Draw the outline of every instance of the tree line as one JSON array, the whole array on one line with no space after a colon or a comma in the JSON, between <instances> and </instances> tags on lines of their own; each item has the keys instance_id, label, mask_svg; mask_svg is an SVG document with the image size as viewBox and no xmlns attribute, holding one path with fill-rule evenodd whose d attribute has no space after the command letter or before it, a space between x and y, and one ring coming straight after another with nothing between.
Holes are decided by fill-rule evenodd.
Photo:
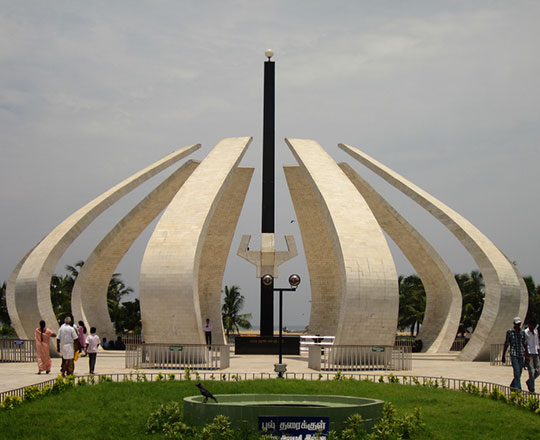
<instances>
[{"instance_id":1,"label":"tree line","mask_svg":"<svg viewBox=\"0 0 540 440\"><path fill-rule=\"evenodd\" d=\"M424 317L426 302L426 294L422 283L417 274L407 276L399 275L399 311L398 326L400 330L410 329L412 337L417 334ZM475 270L469 273L456 274L455 278L462 294L462 309L460 323L460 333L470 327L475 328L482 312L485 296L485 285L482 275L479 271ZM522 318L527 322L531 317L535 322L540 323L540 285L536 285L532 276L525 276L524 280L527 287L529 299L527 316ZM511 322L507 325L510 329Z\"/></svg>"},{"instance_id":2,"label":"tree line","mask_svg":"<svg viewBox=\"0 0 540 440\"><path fill-rule=\"evenodd\" d=\"M117 333L132 332L140 335L141 325L140 304L139 299L121 302L124 297L134 291L121 280L121 274L114 273L108 286L107 301L109 312ZM415 274L407 276L399 275L399 306L398 329L402 330L409 329L413 336L417 334L423 321L426 303L426 294L420 278ZM479 271L475 270L468 273L456 274L455 278L462 293L462 307L460 332L469 327L475 328L482 312L485 295L485 287L482 275ZM82 260L73 265L66 266L67 275L53 275L51 279L51 298L55 314L61 323L71 312L71 293L80 269L85 264ZM224 301L222 305L223 326L227 336L231 333L238 333L240 328L251 329L251 314L241 314L245 299L237 285L224 287ZM540 322L540 285L536 285L531 276L525 276L524 280L528 290L529 304L526 320L533 318L536 322ZM14 335L7 309L5 297L6 283L0 285L0 335Z\"/></svg>"},{"instance_id":3,"label":"tree line","mask_svg":"<svg viewBox=\"0 0 540 440\"><path fill-rule=\"evenodd\" d=\"M133 332L140 335L141 327L140 304L138 299L122 302L123 297L133 292L132 288L126 286L120 277L121 273L114 273L109 283L107 294L107 303L109 313L117 334L128 332ZM85 263L79 260L74 266L66 265L67 274L63 275L52 274L50 286L51 296L51 300L56 317L60 323L64 321L65 317L71 315L71 298L74 285L80 270ZM0 298L0 334L11 336L15 335L9 316L5 299L6 289L6 282L1 285ZM81 317L74 316L77 322Z\"/></svg>"}]
</instances>

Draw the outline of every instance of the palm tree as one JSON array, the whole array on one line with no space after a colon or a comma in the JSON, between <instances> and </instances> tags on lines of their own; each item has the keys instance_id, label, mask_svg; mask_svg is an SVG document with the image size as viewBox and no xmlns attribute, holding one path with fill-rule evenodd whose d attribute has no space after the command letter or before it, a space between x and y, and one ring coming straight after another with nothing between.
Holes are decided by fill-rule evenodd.
<instances>
[{"instance_id":1,"label":"palm tree","mask_svg":"<svg viewBox=\"0 0 540 440\"><path fill-rule=\"evenodd\" d=\"M475 270L468 274L458 274L454 276L459 286L462 293L462 299L463 303L461 321L464 328L470 327L475 328L482 312L484 302L485 288L482 275L479 271Z\"/></svg>"},{"instance_id":2,"label":"palm tree","mask_svg":"<svg viewBox=\"0 0 540 440\"><path fill-rule=\"evenodd\" d=\"M62 276L53 274L50 285L51 297L55 314L61 323L67 315L68 317L71 313L71 296L73 288L79 273L85 262L80 259L74 266L68 265L65 267L69 274ZM123 296L133 292L132 288L126 286L120 278L121 273L114 273L109 283L107 295L107 301L110 317L114 321L126 315L122 308L121 300Z\"/></svg>"},{"instance_id":3,"label":"palm tree","mask_svg":"<svg viewBox=\"0 0 540 440\"><path fill-rule=\"evenodd\" d=\"M423 321L426 303L426 296L423 284L418 276L416 274L405 277L401 274L398 279L399 285L399 296L400 294L398 325L400 328L411 327L411 336L415 336L415 327L418 334L420 326Z\"/></svg>"},{"instance_id":4,"label":"palm tree","mask_svg":"<svg viewBox=\"0 0 540 440\"><path fill-rule=\"evenodd\" d=\"M9 325L11 323L7 309L6 299L6 282L4 281L2 285L0 287L0 324L5 324Z\"/></svg>"},{"instance_id":5,"label":"palm tree","mask_svg":"<svg viewBox=\"0 0 540 440\"><path fill-rule=\"evenodd\" d=\"M234 285L230 287L225 286L224 293L225 293L224 302L222 306L222 315L223 325L228 337L230 332L239 332L239 328L248 329L252 327L249 321L251 314L239 314L244 304L244 297L240 294L239 287Z\"/></svg>"},{"instance_id":6,"label":"palm tree","mask_svg":"<svg viewBox=\"0 0 540 440\"><path fill-rule=\"evenodd\" d=\"M530 319L537 323L540 323L540 285L535 285L534 281L532 276L525 276L524 280L527 287L529 297L527 317L525 322L529 322Z\"/></svg>"},{"instance_id":7,"label":"palm tree","mask_svg":"<svg viewBox=\"0 0 540 440\"><path fill-rule=\"evenodd\" d=\"M11 322L7 308L6 297L6 282L4 281L0 287L0 335L7 336L15 336L14 330L11 326Z\"/></svg>"},{"instance_id":8,"label":"palm tree","mask_svg":"<svg viewBox=\"0 0 540 440\"><path fill-rule=\"evenodd\" d=\"M63 322L64 319L71 314L71 294L74 282L74 281L70 275L61 276L53 274L50 285L51 298L54 311L59 322Z\"/></svg>"},{"instance_id":9,"label":"palm tree","mask_svg":"<svg viewBox=\"0 0 540 440\"><path fill-rule=\"evenodd\" d=\"M122 297L133 292L133 290L131 287L127 287L124 283L120 278L121 274L119 273L114 273L109 283L107 297L108 309L112 320L115 321L115 315L119 313L119 309L121 308L121 301Z\"/></svg>"}]
</instances>

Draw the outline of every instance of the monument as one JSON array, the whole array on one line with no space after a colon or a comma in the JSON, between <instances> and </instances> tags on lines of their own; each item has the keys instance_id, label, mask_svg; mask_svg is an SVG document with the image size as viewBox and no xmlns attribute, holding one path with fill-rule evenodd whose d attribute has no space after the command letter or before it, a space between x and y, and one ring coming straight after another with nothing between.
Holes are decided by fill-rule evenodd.
<instances>
[{"instance_id":1,"label":"monument","mask_svg":"<svg viewBox=\"0 0 540 440\"><path fill-rule=\"evenodd\" d=\"M11 320L19 338L31 338L39 320L43 318L54 332L57 328L49 288L51 276L59 260L76 238L101 214L122 197L151 177L172 166L177 167L170 177L152 191L112 228L89 254L73 288L72 307L76 320L82 319L87 327L98 326L102 335L112 339L114 334L106 303L107 285L119 262L142 231L160 212L164 211L147 244L140 271L140 297L142 324L146 342L204 345L203 318L209 318L214 324L214 343L225 344L221 321L221 291L226 262L253 170L239 165L251 141L251 136L222 139L202 161L181 161L201 147L196 144L178 150L128 178L81 208L61 223L30 250L15 267L7 283L6 300ZM335 336L335 346L389 346L393 344L397 325L399 298L396 269L383 230L394 240L419 274L427 294L427 304L421 336L426 352L448 352L456 334L461 308L461 296L450 269L428 241L391 206L347 163L339 164L314 140L286 138L286 142L298 163L283 168L300 228L308 268L312 303L309 327L311 332ZM469 221L437 199L356 148L345 144L338 145L359 164L363 165L419 204L447 227L477 262L486 284L485 304L477 327L459 360L485 360L489 358L489 344L503 342L506 324L514 316L526 316L528 293L520 274L501 251ZM273 338L274 279L279 276L278 266L298 254L294 237L286 235L287 251L275 250L274 209L274 106L275 67L270 50L265 63L261 247L259 251L248 250L250 236L242 236L237 255L256 265L255 276L261 279L261 338ZM262 282L266 275L271 277L270 282Z\"/></svg>"}]
</instances>

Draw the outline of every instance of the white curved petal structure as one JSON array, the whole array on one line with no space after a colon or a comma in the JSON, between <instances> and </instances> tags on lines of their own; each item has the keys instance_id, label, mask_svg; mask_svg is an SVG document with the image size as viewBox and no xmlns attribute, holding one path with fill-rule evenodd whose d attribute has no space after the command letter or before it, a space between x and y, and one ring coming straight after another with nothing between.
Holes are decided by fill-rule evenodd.
<instances>
[{"instance_id":1,"label":"white curved petal structure","mask_svg":"<svg viewBox=\"0 0 540 440\"><path fill-rule=\"evenodd\" d=\"M368 183L346 163L338 164L365 199L380 225L401 250L416 271L422 282L426 293L426 305L423 323L417 338L422 340L424 352L448 352L454 342L459 325L461 313L462 299L459 287L452 272L439 255L421 234L409 223Z\"/></svg>"},{"instance_id":2,"label":"white curved petal structure","mask_svg":"<svg viewBox=\"0 0 540 440\"><path fill-rule=\"evenodd\" d=\"M460 360L489 360L491 344L504 342L505 331L511 326L512 318L519 313L522 293L515 270L506 258L492 242L465 218L426 192L398 174L356 148L340 143L339 147L419 204L445 225L458 239L469 252L477 263L485 281L485 301L481 316L470 340L458 358Z\"/></svg>"},{"instance_id":3,"label":"white curved petal structure","mask_svg":"<svg viewBox=\"0 0 540 440\"><path fill-rule=\"evenodd\" d=\"M199 164L196 162L189 160L174 172L149 194L125 216L115 226L102 240L86 260L77 277L72 293L72 313L77 320L82 319L87 327L96 327L100 336L112 340L116 340L116 334L108 312L107 295L109 283L116 268L134 242L144 230L169 203Z\"/></svg>"},{"instance_id":4,"label":"white curved petal structure","mask_svg":"<svg viewBox=\"0 0 540 440\"><path fill-rule=\"evenodd\" d=\"M92 221L100 214L123 196L156 174L199 148L197 144L176 151L133 175L104 193L77 211L65 220L47 235L32 251L22 266L16 281L15 292L15 303L20 322L27 336L32 335L40 320L44 319L49 327L55 332L58 328L57 321L52 306L50 292L50 282L52 274L59 260L69 246Z\"/></svg>"},{"instance_id":5,"label":"white curved petal structure","mask_svg":"<svg viewBox=\"0 0 540 440\"><path fill-rule=\"evenodd\" d=\"M199 275L198 286L201 315L204 322L208 317L213 324L212 343L225 345L226 341L222 323L221 300L222 282L231 245L239 218L254 170L254 168L238 167L233 173L231 181L226 187L214 213L204 242L199 264Z\"/></svg>"},{"instance_id":6,"label":"white curved petal structure","mask_svg":"<svg viewBox=\"0 0 540 440\"><path fill-rule=\"evenodd\" d=\"M287 166L283 167L302 237L304 252L309 273L311 296L311 307L309 329L310 334L331 335L335 336L337 332L342 295L340 270L332 241L323 214L323 208L304 171L298 166Z\"/></svg>"},{"instance_id":7,"label":"white curved petal structure","mask_svg":"<svg viewBox=\"0 0 540 440\"><path fill-rule=\"evenodd\" d=\"M236 168L251 141L250 137L222 139L193 173L174 198L162 216L153 233L146 248L141 267L140 282L140 295L142 322L146 343L160 343L164 342L190 344L205 344L202 322L199 283L201 258L214 213Z\"/></svg>"},{"instance_id":8,"label":"white curved petal structure","mask_svg":"<svg viewBox=\"0 0 540 440\"><path fill-rule=\"evenodd\" d=\"M10 275L6 285L6 304L9 316L13 327L19 339L32 339L34 335L27 335L21 323L16 306L15 299L15 292L16 280L21 268L33 249L21 259ZM35 326L37 328L39 324Z\"/></svg>"},{"instance_id":9,"label":"white curved petal structure","mask_svg":"<svg viewBox=\"0 0 540 440\"><path fill-rule=\"evenodd\" d=\"M528 307L529 297L528 290L525 282L521 274L515 265L509 260L508 260L514 269L519 282L520 288L520 301L519 310L517 316L521 317L524 321L528 311Z\"/></svg>"},{"instance_id":10,"label":"white curved petal structure","mask_svg":"<svg viewBox=\"0 0 540 440\"><path fill-rule=\"evenodd\" d=\"M339 284L335 287L341 290L341 298L340 311L335 341L335 345L393 345L397 326L399 296L396 271L391 254L381 229L366 202L335 162L316 141L301 139L285 139L288 145L307 176L320 202L327 229L331 238L339 269Z\"/></svg>"}]
</instances>

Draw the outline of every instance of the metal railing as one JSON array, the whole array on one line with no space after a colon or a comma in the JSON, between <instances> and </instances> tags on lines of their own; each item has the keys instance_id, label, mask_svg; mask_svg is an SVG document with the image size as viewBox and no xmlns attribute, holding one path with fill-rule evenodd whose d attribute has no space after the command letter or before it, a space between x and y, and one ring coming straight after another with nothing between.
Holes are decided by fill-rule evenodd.
<instances>
[{"instance_id":1,"label":"metal railing","mask_svg":"<svg viewBox=\"0 0 540 440\"><path fill-rule=\"evenodd\" d=\"M413 376L386 374L374 374L343 372L333 373L284 373L284 379L320 381L318 380L341 380L345 378L351 378L357 380L368 380L374 382L390 382L404 385L430 387L464 391L473 386L482 394L492 393L496 388L508 398L517 390L503 385L489 382L474 380L448 378L432 376ZM229 381L233 382L250 380L273 379L277 377L276 373L261 372L257 373L237 373L231 372L223 373L203 372L195 371L189 375L181 373L169 373L165 375L161 373L146 373L138 372L107 374L96 376L91 380L89 375L76 376L75 383L84 378L86 383L99 383L103 377L114 382L141 382L145 381L154 382L166 380L170 381L174 380L183 381L191 380L204 381ZM42 389L48 386L52 386L57 379L53 378L36 384L18 388L0 393L0 404L6 396L18 396L23 398L25 389L30 386L36 386ZM521 395L526 398L540 398L539 394L522 390Z\"/></svg>"},{"instance_id":2,"label":"metal railing","mask_svg":"<svg viewBox=\"0 0 540 440\"><path fill-rule=\"evenodd\" d=\"M117 337L120 336L124 344L141 344L143 343L142 336L143 335L129 334L118 334Z\"/></svg>"},{"instance_id":3,"label":"metal railing","mask_svg":"<svg viewBox=\"0 0 540 440\"><path fill-rule=\"evenodd\" d=\"M180 369L191 368L216 370L229 368L230 362L230 347L227 345L212 345L210 346L197 344L127 344L125 352L125 364L126 368L147 368Z\"/></svg>"},{"instance_id":4,"label":"metal railing","mask_svg":"<svg viewBox=\"0 0 540 440\"><path fill-rule=\"evenodd\" d=\"M411 347L413 346L416 338L414 336L410 336L396 335L395 339L394 344L395 347L399 346L400 347L404 346Z\"/></svg>"},{"instance_id":5,"label":"metal railing","mask_svg":"<svg viewBox=\"0 0 540 440\"><path fill-rule=\"evenodd\" d=\"M0 362L36 362L36 349L35 340L25 340L13 338L0 338Z\"/></svg>"},{"instance_id":6,"label":"metal railing","mask_svg":"<svg viewBox=\"0 0 540 440\"><path fill-rule=\"evenodd\" d=\"M450 349L450 351L462 351L468 342L468 339L462 338L456 338L453 343Z\"/></svg>"},{"instance_id":7,"label":"metal railing","mask_svg":"<svg viewBox=\"0 0 540 440\"><path fill-rule=\"evenodd\" d=\"M380 370L408 370L412 369L412 351L410 346L358 346L354 345L326 346L323 351L321 346L313 345L309 347L309 367L316 370L337 371Z\"/></svg>"},{"instance_id":8,"label":"metal railing","mask_svg":"<svg viewBox=\"0 0 540 440\"><path fill-rule=\"evenodd\" d=\"M309 346L317 345L322 347L327 346L332 346L335 340L335 336L308 335L307 335L300 335L300 352L305 353L309 351Z\"/></svg>"},{"instance_id":9,"label":"metal railing","mask_svg":"<svg viewBox=\"0 0 540 440\"><path fill-rule=\"evenodd\" d=\"M502 352L505 344L490 344L490 365L495 366L511 366L511 360L508 352L505 359L505 363L502 362Z\"/></svg>"}]
</instances>

